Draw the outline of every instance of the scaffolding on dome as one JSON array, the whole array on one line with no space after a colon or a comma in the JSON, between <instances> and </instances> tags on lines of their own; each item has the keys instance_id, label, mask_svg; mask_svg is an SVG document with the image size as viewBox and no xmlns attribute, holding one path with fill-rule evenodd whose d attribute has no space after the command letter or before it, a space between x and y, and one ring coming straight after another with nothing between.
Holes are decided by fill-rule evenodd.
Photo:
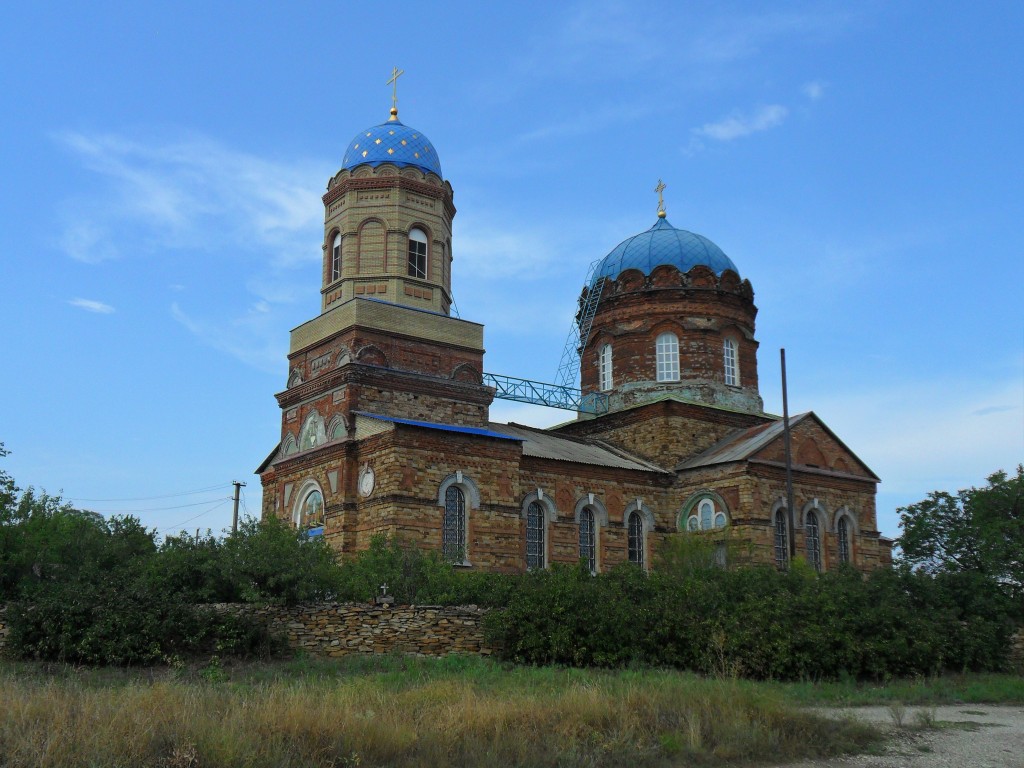
<instances>
[{"instance_id":1,"label":"scaffolding on dome","mask_svg":"<svg viewBox=\"0 0 1024 768\"><path fill-rule=\"evenodd\" d=\"M578 311L571 325L568 337L565 344L556 376L556 385L575 388L580 368L580 358L589 338L593 319L596 313L605 282L603 276L594 281L594 275L601 260L595 260L590 266L585 283L586 295L580 297Z\"/></svg>"},{"instance_id":2,"label":"scaffolding on dome","mask_svg":"<svg viewBox=\"0 0 1024 768\"><path fill-rule=\"evenodd\" d=\"M600 392L584 393L577 387L545 383L497 374L483 373L483 384L495 388L495 398L599 415L608 412L608 397Z\"/></svg>"}]
</instances>

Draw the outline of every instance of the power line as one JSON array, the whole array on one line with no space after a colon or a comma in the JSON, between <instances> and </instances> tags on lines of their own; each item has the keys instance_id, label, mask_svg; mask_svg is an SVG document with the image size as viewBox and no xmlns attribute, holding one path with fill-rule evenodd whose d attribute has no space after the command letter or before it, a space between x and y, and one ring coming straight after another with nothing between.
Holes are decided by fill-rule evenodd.
<instances>
[{"instance_id":1,"label":"power line","mask_svg":"<svg viewBox=\"0 0 1024 768\"><path fill-rule=\"evenodd\" d=\"M91 498L69 497L68 500L75 502L117 502L144 501L178 497L198 494L227 487L230 483L226 484L221 484L200 489L171 494L157 496L128 498Z\"/></svg>"},{"instance_id":2,"label":"power line","mask_svg":"<svg viewBox=\"0 0 1024 768\"><path fill-rule=\"evenodd\" d=\"M162 511L192 507L213 503L218 500L214 499L194 503L162 507L137 509L117 509L95 510L88 510L90 511L105 514L145 513L149 512ZM231 500L229 498L224 500Z\"/></svg>"},{"instance_id":3,"label":"power line","mask_svg":"<svg viewBox=\"0 0 1024 768\"><path fill-rule=\"evenodd\" d=\"M207 510L180 523L168 527L169 530L181 529L184 525L202 517L217 509L232 499L228 498L222 500Z\"/></svg>"}]
</instances>

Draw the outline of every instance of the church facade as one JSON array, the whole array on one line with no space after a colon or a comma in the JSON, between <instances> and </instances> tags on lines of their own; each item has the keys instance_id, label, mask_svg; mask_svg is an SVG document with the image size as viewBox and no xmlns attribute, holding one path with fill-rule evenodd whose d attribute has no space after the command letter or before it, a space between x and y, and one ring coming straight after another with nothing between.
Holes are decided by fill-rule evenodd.
<instances>
[{"instance_id":1,"label":"church facade","mask_svg":"<svg viewBox=\"0 0 1024 768\"><path fill-rule=\"evenodd\" d=\"M512 572L582 561L595 573L629 561L648 568L665 540L690 535L714 542L722 558L787 566L792 549L821 571L849 563L862 571L891 563L891 542L877 532L875 509L876 475L812 412L790 417L794 509L788 511L783 420L764 412L758 389L754 291L731 260L708 238L671 226L661 206L654 227L624 240L601 261L579 300L591 307L579 355L582 392L599 394L606 407L549 429L491 423L487 414L496 390L484 384L484 326L451 316L453 188L443 177L437 152L423 133L401 123L394 107L389 120L358 133L348 145L340 171L329 180L326 193L320 314L291 332L286 389L276 395L282 414L280 441L257 470L263 486L263 515L287 519L345 554L365 549L374 534L394 535L438 551L462 567Z\"/></svg>"}]
</instances>

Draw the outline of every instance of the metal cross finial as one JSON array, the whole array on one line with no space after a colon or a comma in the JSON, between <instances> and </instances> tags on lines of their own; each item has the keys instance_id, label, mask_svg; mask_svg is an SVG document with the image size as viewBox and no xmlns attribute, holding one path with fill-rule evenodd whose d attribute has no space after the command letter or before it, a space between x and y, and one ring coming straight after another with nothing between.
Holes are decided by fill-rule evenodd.
<instances>
[{"instance_id":1,"label":"metal cross finial","mask_svg":"<svg viewBox=\"0 0 1024 768\"><path fill-rule=\"evenodd\" d=\"M662 194L666 186L660 178L654 190L658 195L658 214L660 217L664 217L665 211L663 196Z\"/></svg>"},{"instance_id":2,"label":"metal cross finial","mask_svg":"<svg viewBox=\"0 0 1024 768\"><path fill-rule=\"evenodd\" d=\"M392 119L397 119L397 81L400 76L404 74L404 71L394 66L391 78L386 82L393 85L393 105L391 111Z\"/></svg>"}]
</instances>

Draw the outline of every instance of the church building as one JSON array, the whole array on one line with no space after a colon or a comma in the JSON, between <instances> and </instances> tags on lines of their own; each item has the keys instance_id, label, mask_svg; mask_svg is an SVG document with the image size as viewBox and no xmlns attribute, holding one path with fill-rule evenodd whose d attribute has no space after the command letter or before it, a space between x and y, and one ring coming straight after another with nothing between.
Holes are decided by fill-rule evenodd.
<instances>
[{"instance_id":1,"label":"church building","mask_svg":"<svg viewBox=\"0 0 1024 768\"><path fill-rule=\"evenodd\" d=\"M291 331L286 388L276 395L282 415L279 443L257 470L263 485L263 516L286 519L345 554L365 549L374 535L385 533L440 552L463 568L513 572L583 561L595 573L629 561L648 568L666 539L691 536L712 541L722 559L788 565L792 550L820 571L848 563L863 571L891 563L891 542L877 531L875 501L878 478L812 411L790 417L793 510L788 510L783 420L764 411L759 391L754 291L735 263L708 238L671 226L661 205L652 227L619 242L592 270L580 293L566 285L566 302L579 300L578 343L570 349L578 410L557 427L545 429L489 421L492 399L524 391L485 372L483 325L452 316L454 192L434 147L423 133L402 123L394 106L387 121L356 133L326 189L320 314Z\"/></svg>"}]
</instances>

